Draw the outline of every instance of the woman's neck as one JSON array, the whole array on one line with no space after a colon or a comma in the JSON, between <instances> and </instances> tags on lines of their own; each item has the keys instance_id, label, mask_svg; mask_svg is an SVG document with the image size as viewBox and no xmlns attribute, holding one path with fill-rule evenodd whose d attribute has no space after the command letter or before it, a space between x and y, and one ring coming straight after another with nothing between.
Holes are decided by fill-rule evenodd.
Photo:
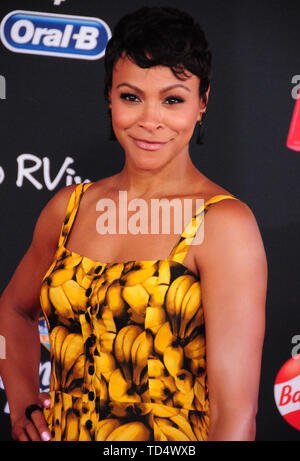
<instances>
[{"instance_id":1,"label":"woman's neck","mask_svg":"<svg viewBox=\"0 0 300 461\"><path fill-rule=\"evenodd\" d=\"M205 177L193 164L189 156L187 161L178 165L173 165L169 164L158 170L138 170L132 165L126 163L121 172L115 177L117 186L119 190L126 190L129 198L142 197L144 198L157 196L157 197L181 195L181 190L188 194L190 191L194 190L195 182L199 182L205 178Z\"/></svg>"}]
</instances>

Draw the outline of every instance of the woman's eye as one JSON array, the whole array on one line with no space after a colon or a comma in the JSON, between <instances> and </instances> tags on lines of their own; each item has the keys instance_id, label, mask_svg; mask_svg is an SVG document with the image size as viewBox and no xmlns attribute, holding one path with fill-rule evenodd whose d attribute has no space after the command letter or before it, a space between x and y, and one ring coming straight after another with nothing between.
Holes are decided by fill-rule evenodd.
<instances>
[{"instance_id":1,"label":"woman's eye","mask_svg":"<svg viewBox=\"0 0 300 461\"><path fill-rule=\"evenodd\" d=\"M172 97L168 97L165 101L166 104L172 104L170 105L181 103L185 101L182 98L174 96L170 96Z\"/></svg>"},{"instance_id":2,"label":"woman's eye","mask_svg":"<svg viewBox=\"0 0 300 461\"><path fill-rule=\"evenodd\" d=\"M121 93L120 96L120 98L128 102L138 102L141 100L135 94L129 93ZM166 98L164 102L167 104L172 105L184 102L184 101L181 97L175 96L171 96L167 98Z\"/></svg>"},{"instance_id":3,"label":"woman's eye","mask_svg":"<svg viewBox=\"0 0 300 461\"><path fill-rule=\"evenodd\" d=\"M123 93L120 95L121 99L125 99L123 100L130 102L135 102L139 101L139 98L133 94L127 93Z\"/></svg>"}]
</instances>

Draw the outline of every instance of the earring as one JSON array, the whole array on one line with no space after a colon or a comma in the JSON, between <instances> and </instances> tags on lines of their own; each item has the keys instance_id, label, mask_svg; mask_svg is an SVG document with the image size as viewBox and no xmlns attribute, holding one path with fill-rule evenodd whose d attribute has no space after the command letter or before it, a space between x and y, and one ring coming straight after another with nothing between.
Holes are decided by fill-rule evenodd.
<instances>
[{"instance_id":1,"label":"earring","mask_svg":"<svg viewBox=\"0 0 300 461\"><path fill-rule=\"evenodd\" d=\"M114 132L112 122L111 108L110 110L109 108L108 113L110 120L110 131L109 140L116 141L117 139Z\"/></svg>"},{"instance_id":2,"label":"earring","mask_svg":"<svg viewBox=\"0 0 300 461\"><path fill-rule=\"evenodd\" d=\"M203 124L206 114L206 112L203 112L201 120L199 123L198 128L196 143L200 145L204 144L203 140L204 138L204 129Z\"/></svg>"}]
</instances>

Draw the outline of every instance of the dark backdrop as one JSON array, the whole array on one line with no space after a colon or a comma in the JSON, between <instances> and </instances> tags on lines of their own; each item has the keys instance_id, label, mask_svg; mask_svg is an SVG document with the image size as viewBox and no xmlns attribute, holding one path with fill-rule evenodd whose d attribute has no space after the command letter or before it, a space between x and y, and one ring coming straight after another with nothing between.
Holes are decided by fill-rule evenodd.
<instances>
[{"instance_id":1,"label":"dark backdrop","mask_svg":"<svg viewBox=\"0 0 300 461\"><path fill-rule=\"evenodd\" d=\"M201 23L210 42L213 55L213 79L205 124L205 142L203 146L191 144L191 158L200 171L247 203L255 214L265 246L269 265L269 280L267 302L267 325L263 356L257 427L257 440L300 440L300 433L286 423L277 410L273 395L274 380L281 366L292 356L292 337L300 334L299 309L300 288L299 241L300 214L299 210L300 188L299 182L300 154L286 147L286 140L295 102L292 96L292 78L300 73L299 32L300 2L291 0L210 0L134 1L67 0L56 6L53 0L2 0L0 6L0 21L9 12L18 9L95 17L104 20L112 29L121 16L142 6L172 6L185 9ZM6 99L0 99L0 191L1 195L0 260L0 292L5 288L30 243L36 220L43 207L58 190L70 182L94 181L120 171L124 160L123 153L118 144L109 141L109 123L103 95L103 59L92 61L14 53L0 44L0 73L6 79ZM54 180L67 157L71 158L69 166L73 171L62 170L61 178L52 190L45 180L42 166L33 173L36 183L24 178L23 185L17 181L23 154L31 154L36 161L48 158L50 163L50 179ZM9 440L9 420L4 392L0 390L0 440ZM49 360L47 349L42 345L42 363ZM47 375L41 373L42 388L47 389ZM26 165L34 165L28 159Z\"/></svg>"}]
</instances>

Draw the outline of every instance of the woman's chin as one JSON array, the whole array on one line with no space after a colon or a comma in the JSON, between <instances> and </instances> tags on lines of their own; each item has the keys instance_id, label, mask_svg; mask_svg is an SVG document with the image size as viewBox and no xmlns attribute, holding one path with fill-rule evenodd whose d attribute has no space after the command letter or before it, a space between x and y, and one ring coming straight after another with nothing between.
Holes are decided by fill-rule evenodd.
<instances>
[{"instance_id":1,"label":"woman's chin","mask_svg":"<svg viewBox=\"0 0 300 461\"><path fill-rule=\"evenodd\" d=\"M153 155L153 156L146 158L131 159L129 161L133 167L139 170L151 171L151 170L155 171L162 168L168 163L167 161L163 162L161 156L157 155Z\"/></svg>"}]
</instances>

